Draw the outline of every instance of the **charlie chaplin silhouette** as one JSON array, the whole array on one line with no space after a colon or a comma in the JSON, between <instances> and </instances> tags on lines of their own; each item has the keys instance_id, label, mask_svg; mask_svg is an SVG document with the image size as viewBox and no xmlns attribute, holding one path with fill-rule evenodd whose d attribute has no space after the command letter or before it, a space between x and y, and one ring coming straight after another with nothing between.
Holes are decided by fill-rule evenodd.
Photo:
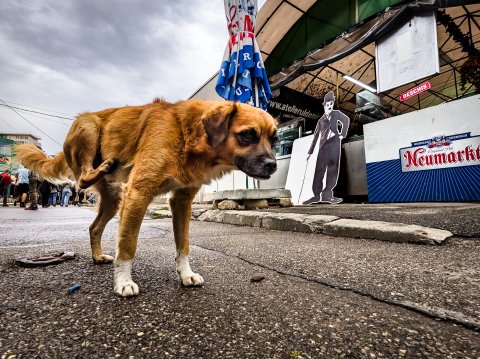
<instances>
[{"instance_id":1,"label":"charlie chaplin silhouette","mask_svg":"<svg viewBox=\"0 0 480 359\"><path fill-rule=\"evenodd\" d=\"M319 137L320 137L319 149L312 187L314 195L313 197L303 202L303 204L323 203L338 204L344 200L333 196L333 190L336 185L338 180L340 159L341 155L341 140L346 137L350 122L349 118L339 110L333 110L335 99L334 93L331 91L324 96L323 107L324 105L324 113L318 121L314 132L314 136L307 157L307 162L314 150ZM326 175L326 181L323 180Z\"/></svg>"}]
</instances>

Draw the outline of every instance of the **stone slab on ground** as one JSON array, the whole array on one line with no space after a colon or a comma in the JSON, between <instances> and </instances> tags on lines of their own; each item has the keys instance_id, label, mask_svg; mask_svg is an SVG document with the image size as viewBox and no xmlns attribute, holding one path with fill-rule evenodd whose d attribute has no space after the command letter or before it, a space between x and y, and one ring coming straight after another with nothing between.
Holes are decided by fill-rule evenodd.
<instances>
[{"instance_id":1,"label":"stone slab on ground","mask_svg":"<svg viewBox=\"0 0 480 359\"><path fill-rule=\"evenodd\" d=\"M331 222L339 219L339 217L331 215L307 215L305 219L304 218L304 223L309 226L313 234L314 233L323 233L324 231L324 225Z\"/></svg>"},{"instance_id":2,"label":"stone slab on ground","mask_svg":"<svg viewBox=\"0 0 480 359\"><path fill-rule=\"evenodd\" d=\"M269 208L267 212L282 213L298 213L310 215L332 215L342 218L346 218L360 220L370 220L397 223L401 223L414 224L427 227L447 230L453 233L455 237L480 239L480 202L431 202L427 203L417 202L409 203L342 203L337 205L317 204L319 205L298 206L283 208Z\"/></svg>"},{"instance_id":3,"label":"stone slab on ground","mask_svg":"<svg viewBox=\"0 0 480 359\"><path fill-rule=\"evenodd\" d=\"M304 223L306 216L301 214L291 214L277 215L272 213L264 217L262 221L262 227L266 229L273 230L287 231L308 233L312 233L311 228Z\"/></svg>"},{"instance_id":4,"label":"stone slab on ground","mask_svg":"<svg viewBox=\"0 0 480 359\"><path fill-rule=\"evenodd\" d=\"M204 208L200 208L198 209L192 209L192 216L193 218L197 218L205 212L208 210Z\"/></svg>"},{"instance_id":5,"label":"stone slab on ground","mask_svg":"<svg viewBox=\"0 0 480 359\"><path fill-rule=\"evenodd\" d=\"M324 215L311 215L295 213L278 213L262 211L229 211L209 210L199 216L197 220L245 226L259 227L271 230L311 233L323 233L331 236L370 239L395 242L426 244L440 244L454 235L448 231L416 225L409 225L401 223L345 219L334 216Z\"/></svg>"},{"instance_id":6,"label":"stone slab on ground","mask_svg":"<svg viewBox=\"0 0 480 359\"><path fill-rule=\"evenodd\" d=\"M289 190L281 189L247 189L243 190L233 190L219 191L215 193L215 200L220 201L228 199L231 200L260 199L283 198L291 198L291 194Z\"/></svg>"},{"instance_id":7,"label":"stone slab on ground","mask_svg":"<svg viewBox=\"0 0 480 359\"><path fill-rule=\"evenodd\" d=\"M324 225L324 233L329 235L358 238L384 240L382 241L403 242L425 244L440 244L453 235L450 231L437 229L416 225L411 225L400 223L347 219L340 219Z\"/></svg>"},{"instance_id":8,"label":"stone slab on ground","mask_svg":"<svg viewBox=\"0 0 480 359\"><path fill-rule=\"evenodd\" d=\"M268 212L244 211L210 210L205 212L198 217L198 220L202 221L211 222L230 224L242 226L261 227L262 222L262 218L268 214Z\"/></svg>"},{"instance_id":9,"label":"stone slab on ground","mask_svg":"<svg viewBox=\"0 0 480 359\"><path fill-rule=\"evenodd\" d=\"M292 213L288 214L280 214L270 213L262 218L262 228L273 230L288 231L308 233L321 233L323 230L323 225L331 221L338 219L338 217L332 216L324 216L320 215L316 216L311 216L300 214L296 214Z\"/></svg>"},{"instance_id":10,"label":"stone slab on ground","mask_svg":"<svg viewBox=\"0 0 480 359\"><path fill-rule=\"evenodd\" d=\"M251 211L229 211L209 210L201 214L197 219L201 221L213 222L237 225L243 226L260 227L271 230L287 231L309 233L321 233L324 224L339 218L334 216L319 215L311 216L300 214L279 214L267 212Z\"/></svg>"}]
</instances>

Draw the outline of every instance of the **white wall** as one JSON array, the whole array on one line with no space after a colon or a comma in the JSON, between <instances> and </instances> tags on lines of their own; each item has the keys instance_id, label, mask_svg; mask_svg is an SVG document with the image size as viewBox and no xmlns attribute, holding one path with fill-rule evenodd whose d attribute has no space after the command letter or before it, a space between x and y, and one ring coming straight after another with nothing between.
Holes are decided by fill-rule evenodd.
<instances>
[{"instance_id":1,"label":"white wall","mask_svg":"<svg viewBox=\"0 0 480 359\"><path fill-rule=\"evenodd\" d=\"M216 74L211 78L199 89L190 97L193 99L216 100L224 100L216 93L215 89L216 81L217 83L218 74Z\"/></svg>"},{"instance_id":2,"label":"white wall","mask_svg":"<svg viewBox=\"0 0 480 359\"><path fill-rule=\"evenodd\" d=\"M440 135L452 135L465 132L472 132L472 135L480 135L480 122L479 118L480 106L480 96L476 95L463 99L449 102L425 109L409 113L364 125L365 147L366 162L369 163L397 159L399 158L399 150L404 147L409 147L411 142L427 139Z\"/></svg>"}]
</instances>

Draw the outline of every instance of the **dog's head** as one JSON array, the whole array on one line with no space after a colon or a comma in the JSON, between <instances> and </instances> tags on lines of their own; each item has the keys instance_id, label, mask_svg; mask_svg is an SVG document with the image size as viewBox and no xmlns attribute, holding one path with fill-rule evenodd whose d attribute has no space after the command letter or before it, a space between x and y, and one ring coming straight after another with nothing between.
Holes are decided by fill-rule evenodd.
<instances>
[{"instance_id":1,"label":"dog's head","mask_svg":"<svg viewBox=\"0 0 480 359\"><path fill-rule=\"evenodd\" d=\"M265 111L245 104L230 102L222 102L207 112L202 120L207 137L207 144L215 148L223 164L235 166L250 176L259 179L268 179L277 169L276 160L272 148L276 140L276 121Z\"/></svg>"}]
</instances>

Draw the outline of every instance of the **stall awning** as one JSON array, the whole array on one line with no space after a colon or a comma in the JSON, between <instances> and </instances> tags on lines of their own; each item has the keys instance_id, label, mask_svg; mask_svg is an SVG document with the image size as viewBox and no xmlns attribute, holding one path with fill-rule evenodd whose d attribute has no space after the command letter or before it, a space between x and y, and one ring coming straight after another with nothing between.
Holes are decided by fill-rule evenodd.
<instances>
[{"instance_id":1,"label":"stall awning","mask_svg":"<svg viewBox=\"0 0 480 359\"><path fill-rule=\"evenodd\" d=\"M429 91L401 103L397 96L418 83L412 83L381 94L382 101L393 107L397 113L403 113L431 106L468 95L477 91L470 83L462 90L461 81L461 73L465 67L471 64L475 65L475 54L479 47L480 37L480 4L469 1L454 0L448 1L423 0L411 2L387 9L373 18L351 29L325 45L320 44L318 49L309 53L269 77L273 89L286 86L318 99L333 88L338 89L339 107L347 113L352 114L356 107L355 95L363 89L343 79L342 75L348 74L367 84L375 84L375 41L396 27L406 22L414 13L434 8L438 10L437 25L440 59L440 73L429 78L432 87ZM452 28L457 28L457 34L452 33Z\"/></svg>"}]
</instances>

